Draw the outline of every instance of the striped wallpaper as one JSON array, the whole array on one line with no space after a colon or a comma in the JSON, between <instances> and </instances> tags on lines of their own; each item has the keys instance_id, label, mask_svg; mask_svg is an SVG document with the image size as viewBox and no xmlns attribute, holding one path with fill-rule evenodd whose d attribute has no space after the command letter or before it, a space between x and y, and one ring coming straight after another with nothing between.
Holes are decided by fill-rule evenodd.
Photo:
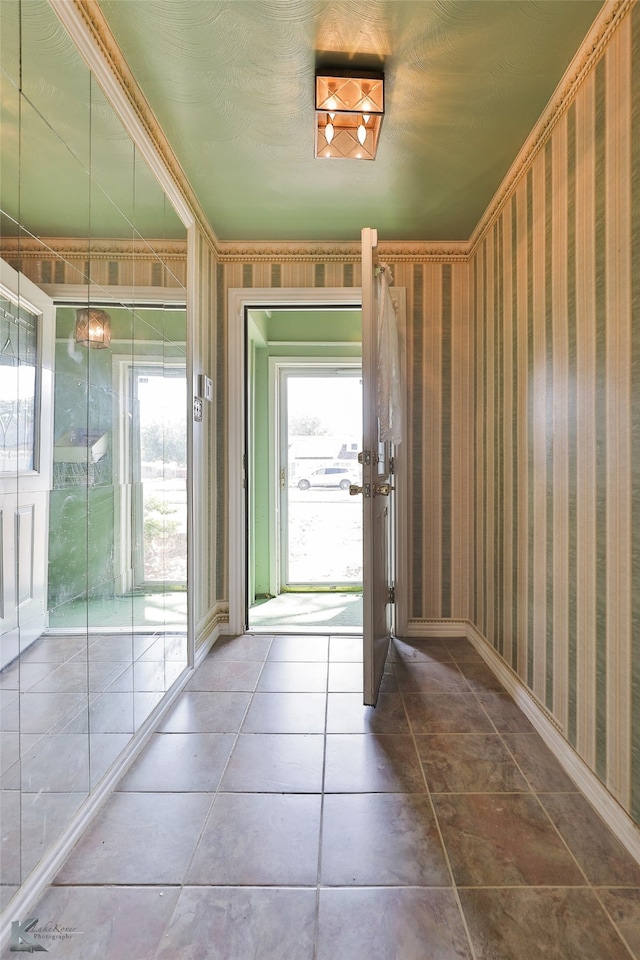
<instances>
[{"instance_id":1,"label":"striped wallpaper","mask_svg":"<svg viewBox=\"0 0 640 960\"><path fill-rule=\"evenodd\" d=\"M407 440L404 449L409 480L409 615L412 620L470 620L542 704L572 746L638 823L640 819L640 214L640 6L634 4L565 103L500 205L480 226L468 258L405 258L393 264L395 283L407 292ZM217 372L215 471L216 557L209 566L218 599L227 595L224 449L226 317L227 290L236 287L332 287L360 285L360 266L353 258L323 262L309 256L216 265L217 340L210 345Z\"/></svg>"},{"instance_id":2,"label":"striped wallpaper","mask_svg":"<svg viewBox=\"0 0 640 960\"><path fill-rule=\"evenodd\" d=\"M634 6L496 216L486 226L470 262L475 339L475 473L471 620L549 711L570 743L632 816L640 821L640 242L640 7Z\"/></svg>"},{"instance_id":3,"label":"striped wallpaper","mask_svg":"<svg viewBox=\"0 0 640 960\"><path fill-rule=\"evenodd\" d=\"M473 332L469 319L470 295L468 263L392 263L395 285L407 290L407 421L410 431L399 455L407 458L406 467L409 479L410 618L468 618L471 598L469 539L471 524L471 448L472 418L470 385L472 380L471 345ZM281 287L316 288L361 285L360 262L310 262L219 264L219 309L226 315L227 290L239 287ZM218 409L227 403L223 377L218 380ZM222 340L224 325L220 325L218 355L224 356Z\"/></svg>"}]
</instances>

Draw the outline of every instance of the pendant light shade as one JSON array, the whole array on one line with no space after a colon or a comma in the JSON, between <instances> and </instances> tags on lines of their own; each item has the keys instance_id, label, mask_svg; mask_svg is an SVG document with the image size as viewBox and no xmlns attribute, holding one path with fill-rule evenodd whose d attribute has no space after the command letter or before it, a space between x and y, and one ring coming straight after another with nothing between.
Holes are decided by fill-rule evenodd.
<instances>
[{"instance_id":1,"label":"pendant light shade","mask_svg":"<svg viewBox=\"0 0 640 960\"><path fill-rule=\"evenodd\" d=\"M76 317L75 338L77 343L88 348L96 349L107 348L111 342L111 317L105 310L91 308L81 308L76 311Z\"/></svg>"}]
</instances>

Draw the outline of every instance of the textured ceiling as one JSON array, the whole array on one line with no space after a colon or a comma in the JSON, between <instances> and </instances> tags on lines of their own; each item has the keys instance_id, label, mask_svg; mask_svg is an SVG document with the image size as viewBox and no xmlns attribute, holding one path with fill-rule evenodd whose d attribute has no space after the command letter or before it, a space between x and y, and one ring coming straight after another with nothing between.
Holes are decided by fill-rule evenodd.
<instances>
[{"instance_id":1,"label":"textured ceiling","mask_svg":"<svg viewBox=\"0 0 640 960\"><path fill-rule=\"evenodd\" d=\"M385 240L467 240L572 59L602 5L601 0L255 0L100 0L100 6L135 76L165 132L218 237L223 240L356 240L363 225L374 225ZM386 76L386 110L377 160L370 162L313 159L313 80L316 66L333 64L382 68Z\"/></svg>"}]
</instances>

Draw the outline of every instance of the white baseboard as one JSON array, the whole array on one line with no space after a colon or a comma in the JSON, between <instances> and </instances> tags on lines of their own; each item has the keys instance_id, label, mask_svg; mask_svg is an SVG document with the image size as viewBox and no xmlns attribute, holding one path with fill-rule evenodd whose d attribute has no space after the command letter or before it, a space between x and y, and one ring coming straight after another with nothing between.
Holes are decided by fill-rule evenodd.
<instances>
[{"instance_id":1,"label":"white baseboard","mask_svg":"<svg viewBox=\"0 0 640 960\"><path fill-rule=\"evenodd\" d=\"M471 622L466 621L466 635L495 675L530 721L566 772L635 860L640 864L640 830L638 826L564 737L552 715L537 699Z\"/></svg>"},{"instance_id":2,"label":"white baseboard","mask_svg":"<svg viewBox=\"0 0 640 960\"><path fill-rule=\"evenodd\" d=\"M197 622L195 632L195 665L197 666L209 651L220 635L228 632L229 617L228 612L228 604L224 602L217 602L207 613L204 617Z\"/></svg>"},{"instance_id":3,"label":"white baseboard","mask_svg":"<svg viewBox=\"0 0 640 960\"><path fill-rule=\"evenodd\" d=\"M463 638L467 637L468 621L464 620L440 619L409 619L407 622L406 632L402 636L418 638L422 637L429 638L447 637L452 638L459 637Z\"/></svg>"},{"instance_id":4,"label":"white baseboard","mask_svg":"<svg viewBox=\"0 0 640 960\"><path fill-rule=\"evenodd\" d=\"M406 636L410 638L467 637L528 719L569 776L635 860L640 864L640 828L568 742L551 714L500 656L480 631L469 620L410 619L407 624Z\"/></svg>"}]
</instances>

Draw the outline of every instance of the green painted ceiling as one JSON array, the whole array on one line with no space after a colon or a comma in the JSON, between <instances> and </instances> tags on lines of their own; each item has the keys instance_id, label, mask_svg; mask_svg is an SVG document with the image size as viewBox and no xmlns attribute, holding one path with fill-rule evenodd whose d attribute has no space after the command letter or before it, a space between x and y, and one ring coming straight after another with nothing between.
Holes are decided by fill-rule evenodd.
<instances>
[{"instance_id":1,"label":"green painted ceiling","mask_svg":"<svg viewBox=\"0 0 640 960\"><path fill-rule=\"evenodd\" d=\"M467 240L556 87L602 5L600 0L230 0L100 0L100 5L131 68L174 149L217 235L224 240L355 240L364 224L375 226L384 240ZM318 160L313 157L313 82L316 66L332 63L382 68L386 76L386 112L376 161Z\"/></svg>"},{"instance_id":2,"label":"green painted ceiling","mask_svg":"<svg viewBox=\"0 0 640 960\"><path fill-rule=\"evenodd\" d=\"M602 7L599 0L227 0L102 0L99 4L131 68L161 124L218 237L223 240L358 240L362 225L376 226L382 240L467 240ZM173 238L185 233L46 0L0 0L0 117L2 124L0 232L14 234L18 218L28 231L41 236ZM386 111L378 156L374 162L316 160L313 155L313 83L316 66L333 62L385 69Z\"/></svg>"}]
</instances>

